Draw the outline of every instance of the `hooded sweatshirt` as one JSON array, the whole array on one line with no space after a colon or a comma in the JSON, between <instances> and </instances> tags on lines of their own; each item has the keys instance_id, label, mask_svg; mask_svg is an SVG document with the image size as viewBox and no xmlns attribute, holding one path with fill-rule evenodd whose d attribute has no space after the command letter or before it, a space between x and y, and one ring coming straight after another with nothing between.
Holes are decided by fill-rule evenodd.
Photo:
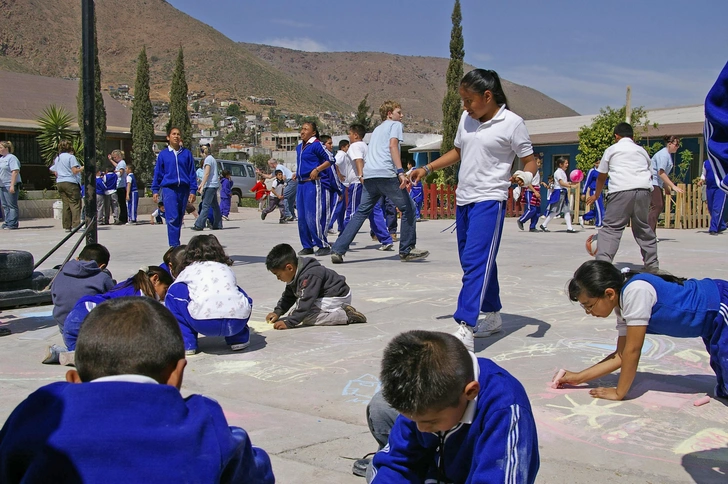
<instances>
[{"instance_id":1,"label":"hooded sweatshirt","mask_svg":"<svg viewBox=\"0 0 728 484\"><path fill-rule=\"evenodd\" d=\"M62 329L67 316L81 297L105 293L114 287L114 283L108 271L100 269L96 261L69 260L62 268L51 285L52 301L54 305L53 316L60 328Z\"/></svg>"},{"instance_id":2,"label":"hooded sweatshirt","mask_svg":"<svg viewBox=\"0 0 728 484\"><path fill-rule=\"evenodd\" d=\"M324 267L315 259L311 258L299 257L297 271L293 280L287 284L282 296L274 310L278 316L285 314L295 303L296 307L285 322L288 327L298 326L315 305L316 300L326 297L344 297L351 291L345 281L345 277L328 268Z\"/></svg>"}]
</instances>

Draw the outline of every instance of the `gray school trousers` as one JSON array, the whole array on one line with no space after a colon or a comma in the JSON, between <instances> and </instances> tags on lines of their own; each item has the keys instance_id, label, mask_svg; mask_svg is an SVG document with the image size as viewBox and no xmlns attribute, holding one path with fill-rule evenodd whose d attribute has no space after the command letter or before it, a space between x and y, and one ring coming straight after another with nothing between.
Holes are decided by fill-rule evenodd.
<instances>
[{"instance_id":1,"label":"gray school trousers","mask_svg":"<svg viewBox=\"0 0 728 484\"><path fill-rule=\"evenodd\" d=\"M647 189L636 189L610 193L607 198L607 206L603 222L603 227L599 232L596 259L612 262L618 249L623 231L630 221L633 235L640 248L645 270L651 272L657 272L659 268L656 237L648 222L648 217L651 198L651 191Z\"/></svg>"}]
</instances>

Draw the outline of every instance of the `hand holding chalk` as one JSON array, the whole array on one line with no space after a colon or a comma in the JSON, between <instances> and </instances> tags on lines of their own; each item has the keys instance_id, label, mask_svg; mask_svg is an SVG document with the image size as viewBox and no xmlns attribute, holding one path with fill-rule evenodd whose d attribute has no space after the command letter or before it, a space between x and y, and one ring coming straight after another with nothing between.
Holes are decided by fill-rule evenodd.
<instances>
[{"instance_id":1,"label":"hand holding chalk","mask_svg":"<svg viewBox=\"0 0 728 484\"><path fill-rule=\"evenodd\" d=\"M560 384L559 381L565 375L566 371L566 370L562 368L555 375L551 383L551 388L555 389L559 388Z\"/></svg>"},{"instance_id":2,"label":"hand holding chalk","mask_svg":"<svg viewBox=\"0 0 728 484\"><path fill-rule=\"evenodd\" d=\"M266 322L268 322L270 324L274 323L278 320L279 316L274 312L270 312L266 317Z\"/></svg>"}]
</instances>

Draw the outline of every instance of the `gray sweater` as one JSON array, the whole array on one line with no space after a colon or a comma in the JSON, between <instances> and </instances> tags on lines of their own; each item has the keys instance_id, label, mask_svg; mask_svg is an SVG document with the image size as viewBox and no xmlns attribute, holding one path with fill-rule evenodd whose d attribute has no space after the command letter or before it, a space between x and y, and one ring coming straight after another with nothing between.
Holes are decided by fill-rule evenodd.
<instances>
[{"instance_id":1,"label":"gray sweater","mask_svg":"<svg viewBox=\"0 0 728 484\"><path fill-rule=\"evenodd\" d=\"M67 316L81 297L91 295L102 294L112 289L115 284L109 272L101 269L95 261L69 260L61 269L51 286L52 301L54 305L53 310L53 315L58 325L62 329Z\"/></svg>"}]
</instances>

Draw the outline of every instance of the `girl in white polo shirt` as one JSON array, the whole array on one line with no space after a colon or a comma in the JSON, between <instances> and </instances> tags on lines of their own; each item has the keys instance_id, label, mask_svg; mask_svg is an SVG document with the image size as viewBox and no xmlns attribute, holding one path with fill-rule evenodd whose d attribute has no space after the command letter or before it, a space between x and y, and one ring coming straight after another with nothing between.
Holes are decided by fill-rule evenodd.
<instances>
[{"instance_id":1,"label":"girl in white polo shirt","mask_svg":"<svg viewBox=\"0 0 728 484\"><path fill-rule=\"evenodd\" d=\"M506 108L507 100L496 71L476 69L466 74L461 81L459 91L464 107L454 143L455 147L433 162L412 172L411 179L417 181L434 171L460 162L456 212L458 249L463 275L463 281L454 318L460 326L456 334L472 352L474 344L473 336L484 337L501 330L499 287L497 277L496 258L500 242L509 187L513 183L524 183L511 175L511 167L516 156L523 161L525 170L535 175L537 168L530 139L523 119Z\"/></svg>"}]
</instances>

